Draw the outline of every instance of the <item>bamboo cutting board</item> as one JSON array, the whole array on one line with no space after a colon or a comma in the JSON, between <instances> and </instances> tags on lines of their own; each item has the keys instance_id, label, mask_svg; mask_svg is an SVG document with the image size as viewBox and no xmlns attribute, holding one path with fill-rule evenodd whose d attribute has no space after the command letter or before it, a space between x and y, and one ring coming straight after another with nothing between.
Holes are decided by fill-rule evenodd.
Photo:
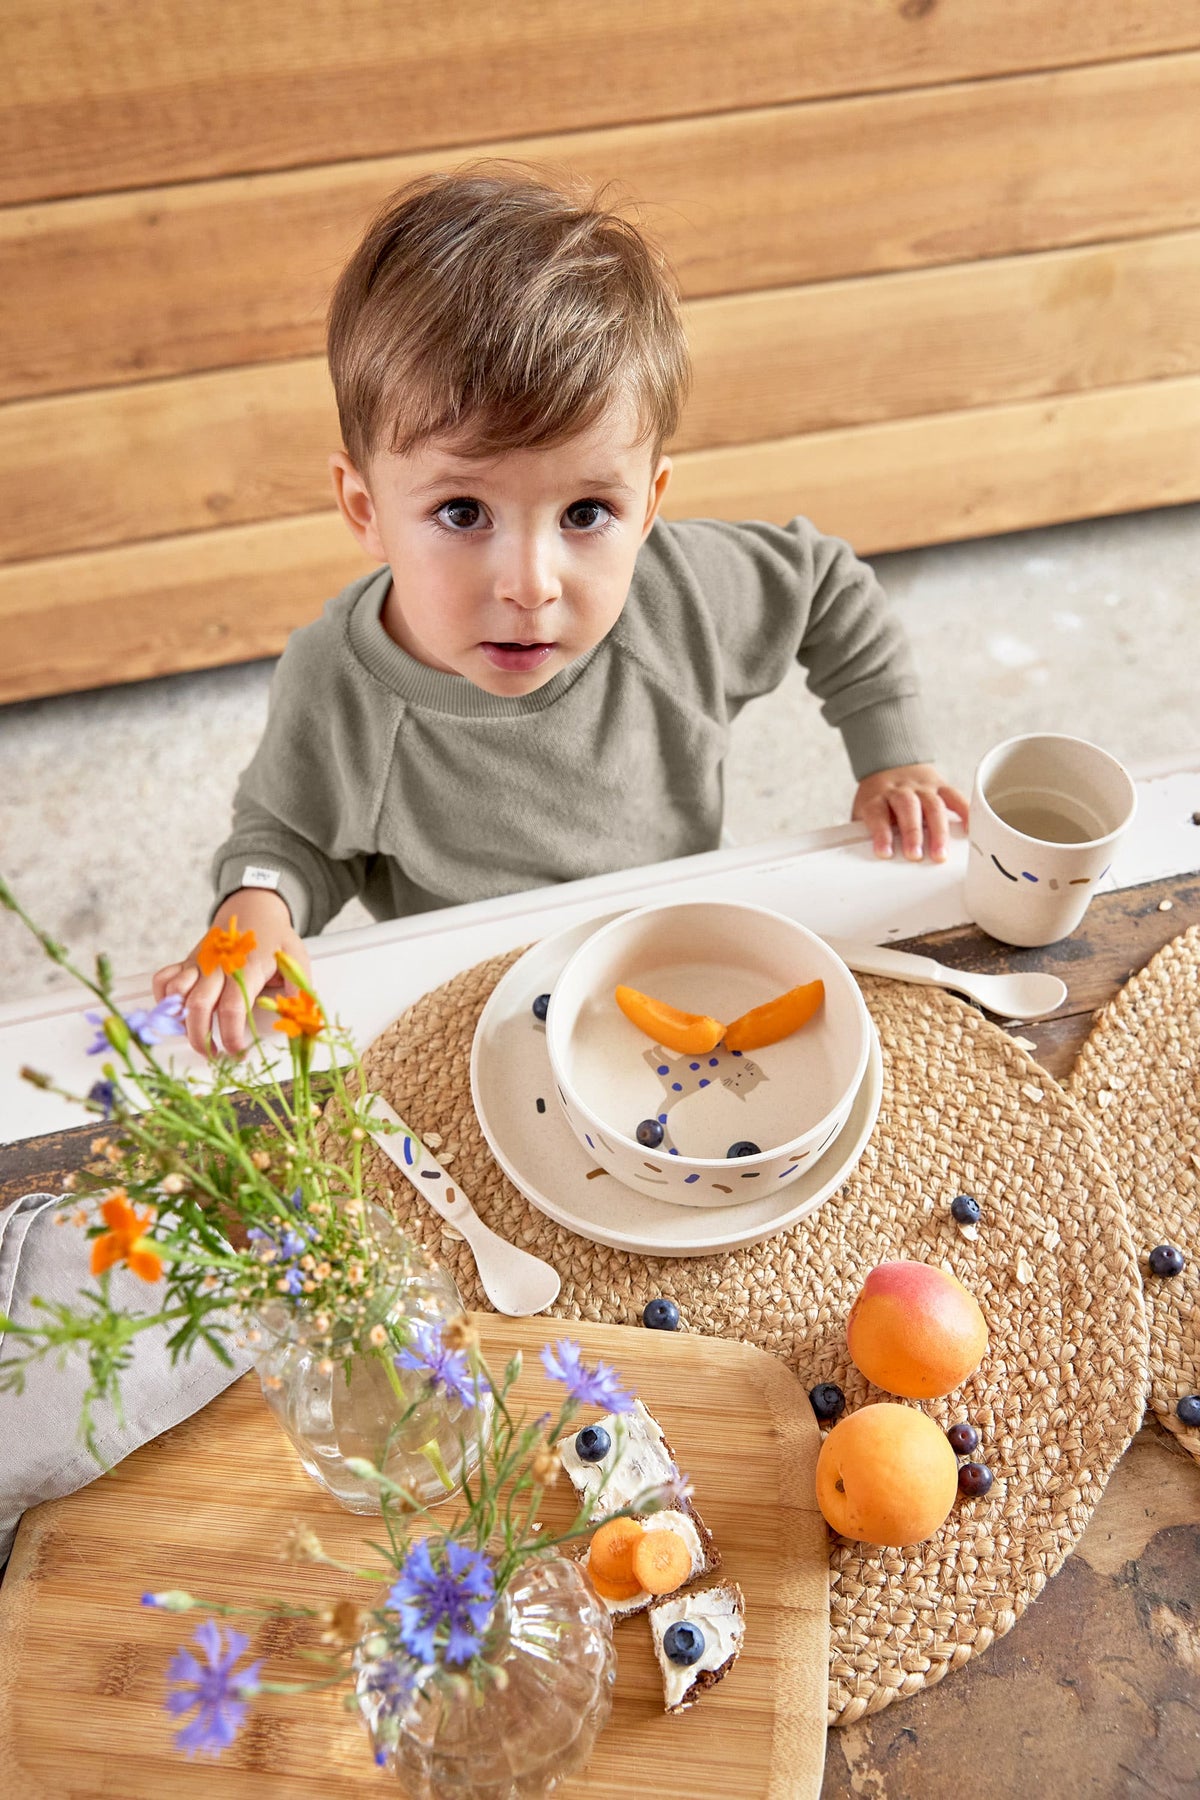
<instances>
[{"instance_id":1,"label":"bamboo cutting board","mask_svg":"<svg viewBox=\"0 0 1200 1800\"><path fill-rule=\"evenodd\" d=\"M378 1800L398 1785L373 1767L364 1729L333 1694L261 1697L235 1745L220 1759L187 1759L172 1748L173 1723L163 1709L167 1661L191 1635L199 1615L161 1615L138 1606L142 1591L180 1587L214 1601L244 1605L284 1593L298 1604L361 1596L367 1589L330 1569L281 1563L278 1547L294 1519L313 1525L332 1556L370 1563L362 1540L381 1535L378 1521L346 1514L305 1475L262 1400L256 1376L246 1376L194 1417L144 1447L91 1486L25 1515L0 1594L0 1763L3 1791L18 1800L189 1800L302 1800L331 1795ZM546 1379L536 1355L545 1342L566 1334L582 1342L587 1360L609 1360L659 1419L724 1557L723 1574L739 1582L746 1596L746 1640L734 1671L690 1713L668 1719L644 1615L616 1627L619 1666L613 1714L586 1772L560 1789L564 1800L626 1800L638 1792L692 1800L809 1800L820 1790L824 1755L829 1643L827 1541L813 1488L819 1433L801 1384L781 1362L751 1346L689 1334L478 1315L485 1355L497 1369L517 1347L526 1353L516 1399L534 1412L555 1406L562 1392ZM253 1631L249 1655L265 1657L264 1679L307 1678L313 1671L296 1653L315 1628L271 1621ZM571 1516L567 1491L546 1496L543 1516L549 1528Z\"/></svg>"}]
</instances>

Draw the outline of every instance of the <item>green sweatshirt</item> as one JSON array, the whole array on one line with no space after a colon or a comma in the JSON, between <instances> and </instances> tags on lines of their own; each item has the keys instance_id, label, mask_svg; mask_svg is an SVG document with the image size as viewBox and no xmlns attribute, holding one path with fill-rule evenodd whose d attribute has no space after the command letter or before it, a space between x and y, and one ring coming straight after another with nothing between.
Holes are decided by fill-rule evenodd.
<instances>
[{"instance_id":1,"label":"green sweatshirt","mask_svg":"<svg viewBox=\"0 0 1200 1800\"><path fill-rule=\"evenodd\" d=\"M789 524L657 521L639 552L626 606L607 638L530 695L504 698L416 662L384 633L379 615L392 578L386 567L354 582L328 603L321 618L292 635L273 676L267 729L235 793L233 831L213 860L217 902L241 886L273 886L285 897L298 933L317 934L354 894L381 920L710 850L719 844L730 724L746 701L776 689L797 657L828 721L842 732L855 776L933 757L910 654L875 576L845 545L798 517Z\"/></svg>"}]
</instances>

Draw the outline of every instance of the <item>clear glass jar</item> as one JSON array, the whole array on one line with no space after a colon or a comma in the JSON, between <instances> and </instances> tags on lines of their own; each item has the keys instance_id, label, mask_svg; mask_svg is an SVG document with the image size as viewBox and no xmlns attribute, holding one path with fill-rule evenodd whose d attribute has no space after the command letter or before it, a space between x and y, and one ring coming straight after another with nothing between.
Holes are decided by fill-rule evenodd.
<instances>
[{"instance_id":1,"label":"clear glass jar","mask_svg":"<svg viewBox=\"0 0 1200 1800\"><path fill-rule=\"evenodd\" d=\"M303 1309L280 1301L262 1310L256 1321L265 1341L255 1359L266 1400L294 1446L306 1471L347 1509L358 1514L380 1513L377 1489L346 1468L348 1458L366 1458L423 1505L432 1505L454 1493L479 1462L481 1415L455 1397L433 1392L420 1372L395 1369L392 1348L332 1359L332 1368L321 1369L327 1354L309 1341L310 1319ZM463 1302L451 1277L402 1233L382 1207L369 1207L371 1230L388 1252L390 1303L381 1315L390 1326L401 1323L442 1325L463 1313ZM490 1414L491 1396L485 1392L482 1419Z\"/></svg>"},{"instance_id":2,"label":"clear glass jar","mask_svg":"<svg viewBox=\"0 0 1200 1800\"><path fill-rule=\"evenodd\" d=\"M389 1646L380 1635L368 1636L356 1654L356 1693L379 1764L394 1773L407 1800L539 1800L584 1766L611 1712L616 1663L610 1616L576 1560L560 1555L532 1561L518 1570L499 1599L482 1654L499 1676L476 1685L468 1675L422 1668L401 1648Z\"/></svg>"}]
</instances>

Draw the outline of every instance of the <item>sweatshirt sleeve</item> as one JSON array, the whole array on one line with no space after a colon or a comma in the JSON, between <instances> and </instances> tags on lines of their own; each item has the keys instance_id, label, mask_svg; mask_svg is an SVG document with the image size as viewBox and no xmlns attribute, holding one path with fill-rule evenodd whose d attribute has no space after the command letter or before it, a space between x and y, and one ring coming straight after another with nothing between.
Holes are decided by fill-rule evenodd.
<instances>
[{"instance_id":1,"label":"sweatshirt sleeve","mask_svg":"<svg viewBox=\"0 0 1200 1800\"><path fill-rule=\"evenodd\" d=\"M919 685L906 636L872 570L842 540L820 534L805 518L795 517L786 527L760 522L689 521L671 528L699 579L720 644L727 701L732 715L749 699L771 691L782 682L793 660L798 660L827 721L841 732L857 780L880 769L931 760L936 755L919 696Z\"/></svg>"},{"instance_id":2,"label":"sweatshirt sleeve","mask_svg":"<svg viewBox=\"0 0 1200 1800\"><path fill-rule=\"evenodd\" d=\"M271 886L281 895L289 909L295 930L300 936L317 935L350 898L361 891L365 876L365 856L337 861L284 822L247 788L248 769L235 796L233 830L214 856L212 867L214 898L209 921L226 897L244 886Z\"/></svg>"},{"instance_id":3,"label":"sweatshirt sleeve","mask_svg":"<svg viewBox=\"0 0 1200 1800\"><path fill-rule=\"evenodd\" d=\"M214 907L243 885L273 886L286 901L297 933L316 936L352 896L362 892L375 843L384 769L396 729L395 709L375 694L368 705L359 680L341 653L340 636L326 617L292 636L272 676L267 725L253 758L240 777L234 800L232 831L213 858Z\"/></svg>"}]
</instances>

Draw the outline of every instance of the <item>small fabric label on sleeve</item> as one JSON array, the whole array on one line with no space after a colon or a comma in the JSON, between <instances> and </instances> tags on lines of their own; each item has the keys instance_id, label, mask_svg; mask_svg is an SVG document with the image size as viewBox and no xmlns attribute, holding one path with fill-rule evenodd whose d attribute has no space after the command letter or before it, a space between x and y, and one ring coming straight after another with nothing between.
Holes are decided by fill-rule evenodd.
<instances>
[{"instance_id":1,"label":"small fabric label on sleeve","mask_svg":"<svg viewBox=\"0 0 1200 1800\"><path fill-rule=\"evenodd\" d=\"M240 886L245 887L253 887L277 890L279 886L281 871L256 865L246 865L243 871Z\"/></svg>"}]
</instances>

